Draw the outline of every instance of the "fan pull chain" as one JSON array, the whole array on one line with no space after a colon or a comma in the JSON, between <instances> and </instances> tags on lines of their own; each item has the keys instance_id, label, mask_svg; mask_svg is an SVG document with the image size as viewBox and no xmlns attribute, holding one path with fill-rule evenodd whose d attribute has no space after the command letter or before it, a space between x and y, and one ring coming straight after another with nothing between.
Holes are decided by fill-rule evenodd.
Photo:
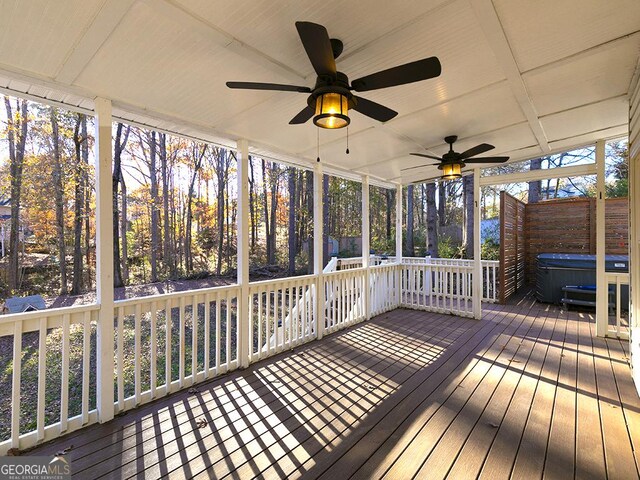
<instances>
[{"instance_id":1,"label":"fan pull chain","mask_svg":"<svg viewBox=\"0 0 640 480\"><path fill-rule=\"evenodd\" d=\"M316 129L317 133L317 162L320 162L319 149L319 128Z\"/></svg>"},{"instance_id":2,"label":"fan pull chain","mask_svg":"<svg viewBox=\"0 0 640 480\"><path fill-rule=\"evenodd\" d=\"M350 152L349 151L349 128L347 125L346 130L346 152L347 156Z\"/></svg>"}]
</instances>

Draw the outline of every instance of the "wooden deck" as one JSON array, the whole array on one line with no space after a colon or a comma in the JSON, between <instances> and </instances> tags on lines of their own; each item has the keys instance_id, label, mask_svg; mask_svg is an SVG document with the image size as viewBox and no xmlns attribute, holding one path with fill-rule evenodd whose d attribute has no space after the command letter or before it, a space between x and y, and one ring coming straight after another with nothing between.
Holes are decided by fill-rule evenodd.
<instances>
[{"instance_id":1,"label":"wooden deck","mask_svg":"<svg viewBox=\"0 0 640 480\"><path fill-rule=\"evenodd\" d=\"M629 373L627 341L596 338L592 315L539 304L526 297L509 306L485 305L483 321L402 309L384 314L350 329L197 387L197 391L178 393L131 412L104 425L96 425L32 450L29 454L46 455L68 448L74 475L79 478L185 478L325 478L329 479L408 478L589 478L638 479L638 462L633 450L640 443L640 404Z\"/></svg>"}]
</instances>

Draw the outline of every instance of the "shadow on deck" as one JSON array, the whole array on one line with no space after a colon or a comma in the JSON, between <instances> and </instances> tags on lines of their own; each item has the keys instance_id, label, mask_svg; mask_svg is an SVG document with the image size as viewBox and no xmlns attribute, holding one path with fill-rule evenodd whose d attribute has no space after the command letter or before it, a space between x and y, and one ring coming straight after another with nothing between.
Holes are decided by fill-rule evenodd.
<instances>
[{"instance_id":1,"label":"shadow on deck","mask_svg":"<svg viewBox=\"0 0 640 480\"><path fill-rule=\"evenodd\" d=\"M570 477L639 478L634 450L640 440L640 406L627 363L628 342L596 338L593 316L583 312L568 312L551 305L538 304L526 291L505 306L486 304L482 321L418 311L398 309L313 343L144 406L103 425L95 425L32 450L29 454L46 455L68 448L74 476L81 478L176 477L229 478L382 478L499 478Z\"/></svg>"}]
</instances>

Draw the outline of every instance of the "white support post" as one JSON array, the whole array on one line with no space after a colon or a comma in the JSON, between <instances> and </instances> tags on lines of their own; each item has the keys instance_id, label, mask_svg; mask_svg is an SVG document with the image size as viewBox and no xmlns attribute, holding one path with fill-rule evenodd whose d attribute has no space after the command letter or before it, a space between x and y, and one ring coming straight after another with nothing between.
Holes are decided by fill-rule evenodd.
<instances>
[{"instance_id":1,"label":"white support post","mask_svg":"<svg viewBox=\"0 0 640 480\"><path fill-rule=\"evenodd\" d=\"M114 418L114 270L113 243L112 165L112 107L110 99L95 98L95 168L96 200L96 278L97 302L100 306L97 324L97 351L96 355L97 381L96 403L99 423L104 423Z\"/></svg>"},{"instance_id":2,"label":"white support post","mask_svg":"<svg viewBox=\"0 0 640 480\"><path fill-rule=\"evenodd\" d=\"M396 249L395 258L398 265L396 275L396 305L399 307L402 301L402 246L403 240L402 219L402 185L398 184L396 188Z\"/></svg>"},{"instance_id":3,"label":"white support post","mask_svg":"<svg viewBox=\"0 0 640 480\"><path fill-rule=\"evenodd\" d=\"M362 240L362 264L365 270L364 295L365 313L365 317L368 321L371 317L370 296L370 227L369 196L369 176L363 176L362 179Z\"/></svg>"},{"instance_id":4,"label":"white support post","mask_svg":"<svg viewBox=\"0 0 640 480\"><path fill-rule=\"evenodd\" d=\"M474 318L480 320L482 317L482 310L481 306L483 287L483 279L481 261L481 219L480 202L481 198L480 179L480 167L474 170L473 196L474 202L474 222L473 227L474 253L472 293L473 314Z\"/></svg>"},{"instance_id":5,"label":"white support post","mask_svg":"<svg viewBox=\"0 0 640 480\"><path fill-rule=\"evenodd\" d=\"M246 368L249 363L249 324L253 319L249 318L249 215L249 164L248 141L243 139L237 141L237 189L238 193L237 238L237 282L240 287L240 297L237 304L238 311L237 315L238 327L238 360L239 368Z\"/></svg>"},{"instance_id":6,"label":"white support post","mask_svg":"<svg viewBox=\"0 0 640 480\"><path fill-rule=\"evenodd\" d=\"M605 336L608 329L608 286L606 281L605 262L605 151L605 140L600 140L596 142L596 165L597 171L596 194L596 331L598 336Z\"/></svg>"},{"instance_id":7,"label":"white support post","mask_svg":"<svg viewBox=\"0 0 640 480\"><path fill-rule=\"evenodd\" d=\"M324 333L325 317L325 291L323 277L323 257L324 253L323 236L323 204L322 200L323 196L323 170L321 162L317 162L314 167L313 188L313 204L314 212L313 216L314 226L313 232L314 252L314 274L316 278L315 289L315 297L314 316L316 324L316 335L318 339L322 338Z\"/></svg>"}]
</instances>

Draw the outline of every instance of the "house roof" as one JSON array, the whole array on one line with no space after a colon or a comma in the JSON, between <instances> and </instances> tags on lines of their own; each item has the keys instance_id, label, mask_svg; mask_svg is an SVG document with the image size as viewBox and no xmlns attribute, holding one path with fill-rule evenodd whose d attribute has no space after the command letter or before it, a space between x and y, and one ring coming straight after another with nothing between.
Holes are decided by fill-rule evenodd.
<instances>
[{"instance_id":1,"label":"house roof","mask_svg":"<svg viewBox=\"0 0 640 480\"><path fill-rule=\"evenodd\" d=\"M44 299L39 295L30 295L32 296L20 297L16 297L8 298L5 302L5 307L8 311L8 313L21 313L30 311L43 310L47 308Z\"/></svg>"},{"instance_id":2,"label":"house roof","mask_svg":"<svg viewBox=\"0 0 640 480\"><path fill-rule=\"evenodd\" d=\"M636 0L521 0L439 0L346 2L337 0L291 2L258 0L215 2L204 0L67 0L64 8L44 1L3 3L0 12L0 86L9 92L19 92L92 110L95 95L113 99L116 117L225 144L240 138L248 139L253 153L296 163L312 164L316 157L317 128L310 122L293 127L287 123L305 104L306 96L294 93L229 90L224 83L229 80L269 82L312 86L316 78L293 25L301 19L326 25L330 35L344 41L344 50L337 67L353 78L435 54L442 62L442 75L437 79L361 94L400 112L397 117L383 125L354 112L349 130L349 155L345 155L346 131L319 131L320 157L328 167L391 182L407 182L438 175L434 166L402 173L402 168L423 164L409 152L445 153L444 135L458 134L458 152L483 141L497 146L491 153L524 159L628 134L628 92L637 78L640 47L640 3Z\"/></svg>"}]
</instances>

